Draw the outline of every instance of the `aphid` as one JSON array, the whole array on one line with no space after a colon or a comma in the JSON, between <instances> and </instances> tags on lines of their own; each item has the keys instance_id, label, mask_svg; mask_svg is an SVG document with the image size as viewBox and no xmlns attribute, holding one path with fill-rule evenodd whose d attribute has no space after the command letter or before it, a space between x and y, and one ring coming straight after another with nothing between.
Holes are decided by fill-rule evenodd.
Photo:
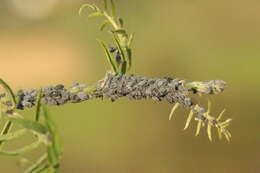
<instances>
[{"instance_id":1,"label":"aphid","mask_svg":"<svg viewBox=\"0 0 260 173\"><path fill-rule=\"evenodd\" d=\"M119 64L121 63L121 56L118 50L115 57L115 59L118 65Z\"/></svg>"},{"instance_id":2,"label":"aphid","mask_svg":"<svg viewBox=\"0 0 260 173\"><path fill-rule=\"evenodd\" d=\"M13 115L14 111L10 109L11 110L7 110L6 113L7 114L11 115L12 113Z\"/></svg>"},{"instance_id":3,"label":"aphid","mask_svg":"<svg viewBox=\"0 0 260 173\"><path fill-rule=\"evenodd\" d=\"M110 53L113 53L118 50L116 47L110 47L109 50Z\"/></svg>"},{"instance_id":4,"label":"aphid","mask_svg":"<svg viewBox=\"0 0 260 173\"><path fill-rule=\"evenodd\" d=\"M64 85L60 84L56 85L55 88L56 90L60 90L64 88Z\"/></svg>"},{"instance_id":5,"label":"aphid","mask_svg":"<svg viewBox=\"0 0 260 173\"><path fill-rule=\"evenodd\" d=\"M5 97L7 95L5 93L1 93L0 95L0 99Z\"/></svg>"},{"instance_id":6,"label":"aphid","mask_svg":"<svg viewBox=\"0 0 260 173\"><path fill-rule=\"evenodd\" d=\"M10 101L6 101L4 104L9 107L13 106L12 102Z\"/></svg>"}]
</instances>

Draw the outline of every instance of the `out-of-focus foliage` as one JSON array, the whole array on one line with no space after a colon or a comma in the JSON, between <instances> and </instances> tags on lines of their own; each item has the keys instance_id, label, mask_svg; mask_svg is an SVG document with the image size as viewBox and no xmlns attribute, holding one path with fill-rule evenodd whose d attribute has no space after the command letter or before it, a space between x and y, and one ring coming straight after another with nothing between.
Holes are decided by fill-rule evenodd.
<instances>
[{"instance_id":1,"label":"out-of-focus foliage","mask_svg":"<svg viewBox=\"0 0 260 173\"><path fill-rule=\"evenodd\" d=\"M51 108L55 120L59 125L60 132L66 149L62 161L61 172L91 172L96 173L111 172L115 173L120 172L170 172L198 172L202 173L213 172L259 172L259 128L258 89L260 85L259 74L260 25L259 20L260 16L257 1L223 1L207 1L203 0L195 1L166 0L160 1L118 0L118 13L125 17L127 28L136 33L134 48L134 54L135 58L131 72L140 75L161 77L170 76L191 80L223 79L228 83L228 87L224 93L214 97L214 114L221 112L224 106L227 110L225 114L235 120L231 129L233 134L231 142L208 142L205 131L200 137L193 138L195 124L191 123L191 130L182 131L188 111L177 110L175 121L168 121L168 115L171 105L164 103L159 104L151 101L138 101L130 102L124 99L113 103L106 101L90 101L85 103ZM54 3L46 3L42 0L39 6L32 5L33 1L25 0L23 4L13 0L0 1L0 16L1 20L0 35L1 78L7 79L15 89L24 88L37 88L45 84L71 83L76 81L85 82L91 84L102 77L108 67L103 58L103 53L96 41L96 37L106 37L106 33L96 31L99 21L91 20L87 22L84 16L78 17L78 9L83 3L95 1L78 1L58 0ZM12 158L7 159L1 156L0 160L2 172L18 172L21 168L14 166ZM17 140L13 148L21 146L29 141L23 140ZM198 98L202 105L207 105L207 99ZM26 111L28 117L35 115L32 111ZM37 151L29 161L39 157ZM28 17L30 8L34 17ZM213 138L219 134L213 133Z\"/></svg>"}]
</instances>

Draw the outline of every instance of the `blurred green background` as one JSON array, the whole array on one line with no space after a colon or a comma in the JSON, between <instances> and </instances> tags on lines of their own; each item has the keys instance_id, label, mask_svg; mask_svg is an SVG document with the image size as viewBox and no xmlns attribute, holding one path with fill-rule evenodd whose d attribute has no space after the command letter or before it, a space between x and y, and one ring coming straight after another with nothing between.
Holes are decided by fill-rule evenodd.
<instances>
[{"instance_id":1,"label":"blurred green background","mask_svg":"<svg viewBox=\"0 0 260 173\"><path fill-rule=\"evenodd\" d=\"M61 173L147 173L233 173L237 172L256 173L260 172L260 137L259 128L260 118L259 103L260 71L259 67L260 59L260 3L256 0L221 0L217 1L199 0L117 0L118 13L125 19L126 27L131 31L135 31L136 35L133 46L134 55L132 73L150 77L163 77L167 76L178 77L189 81L200 80L222 79L228 82L228 86L224 93L214 96L198 97L200 104L206 106L207 98L213 102L213 114L217 115L223 108L227 109L225 116L234 120L230 129L232 136L232 142L219 141L215 132L214 142L210 144L204 129L199 137L195 137L195 123L186 132L183 129L188 112L182 108L178 110L173 121L168 120L169 112L172 106L165 102L155 102L150 100L134 101L122 99L112 103L107 100L94 100L79 104L70 104L60 107L50 107L58 126L63 140L64 152L61 169ZM0 0L0 76L8 82L14 89L25 88L38 88L43 85L64 83L68 85L75 81L91 84L102 78L109 67L106 61L102 50L96 42L96 38L108 40L109 33L97 31L101 20L87 20L85 13L82 18L78 16L78 10L83 3L94 2L101 5L101 1L72 0ZM4 157L0 156L0 172L14 173L21 172L21 168L15 165L17 157ZM25 113L30 115L34 112L29 110ZM36 151L33 155L38 156Z\"/></svg>"}]
</instances>

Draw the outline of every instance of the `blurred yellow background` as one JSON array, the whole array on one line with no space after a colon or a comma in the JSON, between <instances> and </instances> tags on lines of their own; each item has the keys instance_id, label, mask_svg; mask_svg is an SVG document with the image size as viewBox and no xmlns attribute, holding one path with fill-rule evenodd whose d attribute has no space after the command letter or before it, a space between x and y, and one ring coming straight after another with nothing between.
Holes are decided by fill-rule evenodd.
<instances>
[{"instance_id":1,"label":"blurred yellow background","mask_svg":"<svg viewBox=\"0 0 260 173\"><path fill-rule=\"evenodd\" d=\"M229 84L224 93L214 96L199 97L201 105L206 105L207 99L213 101L213 112L216 116L223 108L227 109L225 116L234 120L230 129L233 135L230 143L218 140L216 133L214 142L210 143L206 136L205 129L199 137L194 137L195 129L195 123L186 131L182 131L188 112L180 108L176 113L173 121L168 121L168 115L172 106L164 102L158 103L150 100L134 101L122 99L115 102L95 100L79 104L70 104L60 107L50 107L58 126L63 140L64 151L61 169L61 173L176 173L233 173L237 172L254 173L260 173L260 138L259 127L260 119L258 106L259 102L260 72L260 3L256 0L221 0L217 1L199 0L142 0L117 0L118 13L125 19L126 27L131 31L135 31L133 68L130 73L151 77L163 77L167 76L178 77L189 81L200 80L223 79ZM108 33L97 31L101 20L86 19L86 15L78 17L78 10L83 3L94 2L101 5L101 1L75 0L2 0L0 4L0 77L8 82L14 89L27 88L38 88L45 85L62 83L68 85L75 81L91 84L102 78L109 67L105 59L104 53L97 43L96 38L108 40ZM15 164L17 157L4 157L0 156L0 172L7 173L22 172ZM25 113L33 114L31 109Z\"/></svg>"}]
</instances>

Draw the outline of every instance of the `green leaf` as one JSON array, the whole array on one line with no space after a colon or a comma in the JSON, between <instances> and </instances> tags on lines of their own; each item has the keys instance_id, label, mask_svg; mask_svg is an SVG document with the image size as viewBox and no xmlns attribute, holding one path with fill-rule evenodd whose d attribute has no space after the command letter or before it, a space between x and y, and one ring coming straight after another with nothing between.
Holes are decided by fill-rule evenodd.
<instances>
[{"instance_id":1,"label":"green leaf","mask_svg":"<svg viewBox=\"0 0 260 173\"><path fill-rule=\"evenodd\" d=\"M45 167L45 168L37 172L34 173L57 173L57 170L55 168L51 167Z\"/></svg>"},{"instance_id":2,"label":"green leaf","mask_svg":"<svg viewBox=\"0 0 260 173\"><path fill-rule=\"evenodd\" d=\"M3 115L1 107L0 108L0 122L2 119Z\"/></svg>"},{"instance_id":3,"label":"green leaf","mask_svg":"<svg viewBox=\"0 0 260 173\"><path fill-rule=\"evenodd\" d=\"M3 130L1 131L1 135L3 135L7 134L9 130L12 126L12 122L11 121L7 121L4 126Z\"/></svg>"},{"instance_id":4,"label":"green leaf","mask_svg":"<svg viewBox=\"0 0 260 173\"><path fill-rule=\"evenodd\" d=\"M133 34L130 34L128 42L128 47L131 47L131 43L132 44L135 33L131 33Z\"/></svg>"},{"instance_id":5,"label":"green leaf","mask_svg":"<svg viewBox=\"0 0 260 173\"><path fill-rule=\"evenodd\" d=\"M126 65L127 67L126 61L123 61L120 65L119 70L120 68L120 74L125 74L126 72Z\"/></svg>"},{"instance_id":6,"label":"green leaf","mask_svg":"<svg viewBox=\"0 0 260 173\"><path fill-rule=\"evenodd\" d=\"M230 124L231 123L226 123L223 125L222 123L222 126L220 122L221 129L222 128L227 128Z\"/></svg>"},{"instance_id":7,"label":"green leaf","mask_svg":"<svg viewBox=\"0 0 260 173\"><path fill-rule=\"evenodd\" d=\"M59 155L58 157L54 149L53 145L49 145L51 146L48 146L47 150L48 156L49 157L47 157L51 165L56 167L57 166L59 165Z\"/></svg>"},{"instance_id":8,"label":"green leaf","mask_svg":"<svg viewBox=\"0 0 260 173\"><path fill-rule=\"evenodd\" d=\"M230 142L230 137L228 133L225 132L223 133L226 138L227 141Z\"/></svg>"},{"instance_id":9,"label":"green leaf","mask_svg":"<svg viewBox=\"0 0 260 173\"><path fill-rule=\"evenodd\" d=\"M196 131L195 136L198 136L200 132L201 126L202 128L202 122L203 124L202 120L198 120Z\"/></svg>"},{"instance_id":10,"label":"green leaf","mask_svg":"<svg viewBox=\"0 0 260 173\"><path fill-rule=\"evenodd\" d=\"M100 31L103 31L105 27L109 24L109 21L107 20L105 20L100 27Z\"/></svg>"},{"instance_id":11,"label":"green leaf","mask_svg":"<svg viewBox=\"0 0 260 173\"><path fill-rule=\"evenodd\" d=\"M126 47L127 56L128 60L128 69L129 71L132 65L132 50L128 47Z\"/></svg>"},{"instance_id":12,"label":"green leaf","mask_svg":"<svg viewBox=\"0 0 260 173\"><path fill-rule=\"evenodd\" d=\"M14 123L20 124L23 127L34 131L41 134L47 135L48 133L48 131L46 127L38 122L31 120L18 117L9 117L8 119Z\"/></svg>"},{"instance_id":13,"label":"green leaf","mask_svg":"<svg viewBox=\"0 0 260 173\"><path fill-rule=\"evenodd\" d=\"M43 109L46 125L51 134L52 138L52 142L51 145L48 146L48 156L49 160L53 166L57 166L59 163L61 152L61 144L58 133L56 126L53 120L52 119L50 114L46 106L47 105L43 105Z\"/></svg>"},{"instance_id":14,"label":"green leaf","mask_svg":"<svg viewBox=\"0 0 260 173\"><path fill-rule=\"evenodd\" d=\"M15 156L25 153L26 153L35 149L41 144L41 141L37 140L37 141L31 144L17 150L11 151L0 151L0 155Z\"/></svg>"},{"instance_id":15,"label":"green leaf","mask_svg":"<svg viewBox=\"0 0 260 173\"><path fill-rule=\"evenodd\" d=\"M222 117L225 111L225 108L219 115L217 119L218 122Z\"/></svg>"},{"instance_id":16,"label":"green leaf","mask_svg":"<svg viewBox=\"0 0 260 173\"><path fill-rule=\"evenodd\" d=\"M53 139L53 143L55 143L56 147L55 145L57 153L60 153L60 144L58 136L58 133L56 125L52 119L51 115L46 105L42 105L43 109L44 116L45 118L45 122L47 127L53 138L52 141Z\"/></svg>"},{"instance_id":17,"label":"green leaf","mask_svg":"<svg viewBox=\"0 0 260 173\"><path fill-rule=\"evenodd\" d=\"M79 13L79 16L81 16L83 10L87 7L93 10L96 10L96 7L90 4L85 4L81 6L78 13Z\"/></svg>"},{"instance_id":18,"label":"green leaf","mask_svg":"<svg viewBox=\"0 0 260 173\"><path fill-rule=\"evenodd\" d=\"M102 11L94 4L92 5L95 10L95 11L100 12Z\"/></svg>"},{"instance_id":19,"label":"green leaf","mask_svg":"<svg viewBox=\"0 0 260 173\"><path fill-rule=\"evenodd\" d=\"M104 5L104 9L107 10L108 9L107 0L103 0Z\"/></svg>"},{"instance_id":20,"label":"green leaf","mask_svg":"<svg viewBox=\"0 0 260 173\"><path fill-rule=\"evenodd\" d=\"M109 52L107 47L106 47L105 43L100 40L98 40L99 43L104 50L108 61L112 68L115 73L117 73L117 69L115 64Z\"/></svg>"},{"instance_id":21,"label":"green leaf","mask_svg":"<svg viewBox=\"0 0 260 173\"><path fill-rule=\"evenodd\" d=\"M51 165L47 164L44 164L46 165L41 165L35 169L31 172L29 173L48 173L45 171L49 170L49 166Z\"/></svg>"},{"instance_id":22,"label":"green leaf","mask_svg":"<svg viewBox=\"0 0 260 173\"><path fill-rule=\"evenodd\" d=\"M212 141L212 133L211 132L212 126L210 122L208 122L207 128L207 132L209 140Z\"/></svg>"},{"instance_id":23,"label":"green leaf","mask_svg":"<svg viewBox=\"0 0 260 173\"><path fill-rule=\"evenodd\" d=\"M15 95L11 88L5 81L0 78L0 85L2 85L2 87L6 90L9 95L14 107L16 106L16 102Z\"/></svg>"},{"instance_id":24,"label":"green leaf","mask_svg":"<svg viewBox=\"0 0 260 173\"><path fill-rule=\"evenodd\" d=\"M47 128L45 126L38 122L32 120L26 119L19 117L9 117L8 119L14 123L16 123L27 129L31 130L33 132L37 135L39 140L45 144L49 144L50 142L49 136L49 132Z\"/></svg>"},{"instance_id":25,"label":"green leaf","mask_svg":"<svg viewBox=\"0 0 260 173\"><path fill-rule=\"evenodd\" d=\"M169 117L169 120L171 120L173 116L173 115L176 110L180 105L179 103L176 103L171 110Z\"/></svg>"},{"instance_id":26,"label":"green leaf","mask_svg":"<svg viewBox=\"0 0 260 173\"><path fill-rule=\"evenodd\" d=\"M44 162L46 161L47 157L47 153L44 153L36 162L27 169L24 173L34 173L35 172L36 173L37 169L38 171L39 173L39 168L42 169L41 166L43 163Z\"/></svg>"},{"instance_id":27,"label":"green leaf","mask_svg":"<svg viewBox=\"0 0 260 173\"><path fill-rule=\"evenodd\" d=\"M233 119L228 119L223 122L218 124L223 128L224 128L230 125L230 124L232 120Z\"/></svg>"},{"instance_id":28,"label":"green leaf","mask_svg":"<svg viewBox=\"0 0 260 173\"><path fill-rule=\"evenodd\" d=\"M111 12L112 16L116 16L116 10L114 0L111 0Z\"/></svg>"},{"instance_id":29,"label":"green leaf","mask_svg":"<svg viewBox=\"0 0 260 173\"><path fill-rule=\"evenodd\" d=\"M95 12L90 14L89 13L88 18L98 17L103 16L103 13L99 12Z\"/></svg>"},{"instance_id":30,"label":"green leaf","mask_svg":"<svg viewBox=\"0 0 260 173\"><path fill-rule=\"evenodd\" d=\"M5 141L15 139L23 135L27 132L27 129L21 129L19 130L18 130L12 133L9 133L5 135L1 135L0 137L0 141Z\"/></svg>"},{"instance_id":31,"label":"green leaf","mask_svg":"<svg viewBox=\"0 0 260 173\"><path fill-rule=\"evenodd\" d=\"M113 30L112 33L120 34L125 35L126 35L126 30L124 29L116 29L118 30Z\"/></svg>"},{"instance_id":32,"label":"green leaf","mask_svg":"<svg viewBox=\"0 0 260 173\"><path fill-rule=\"evenodd\" d=\"M114 33L114 39L118 48L123 60L126 61L125 55L122 47L121 46L120 42Z\"/></svg>"},{"instance_id":33,"label":"green leaf","mask_svg":"<svg viewBox=\"0 0 260 173\"><path fill-rule=\"evenodd\" d=\"M8 134L8 133L11 129L13 125L13 124L9 119L5 124L3 130L1 131L1 135L5 135ZM4 142L5 141L0 141L0 150L2 146L3 146Z\"/></svg>"},{"instance_id":34,"label":"green leaf","mask_svg":"<svg viewBox=\"0 0 260 173\"><path fill-rule=\"evenodd\" d=\"M226 131L226 132L230 138L232 137L230 132L227 130Z\"/></svg>"},{"instance_id":35,"label":"green leaf","mask_svg":"<svg viewBox=\"0 0 260 173\"><path fill-rule=\"evenodd\" d=\"M207 113L210 114L212 105L210 100L208 100L208 109Z\"/></svg>"},{"instance_id":36,"label":"green leaf","mask_svg":"<svg viewBox=\"0 0 260 173\"><path fill-rule=\"evenodd\" d=\"M122 18L118 18L119 23L121 28L125 27L124 26L124 22Z\"/></svg>"},{"instance_id":37,"label":"green leaf","mask_svg":"<svg viewBox=\"0 0 260 173\"><path fill-rule=\"evenodd\" d=\"M38 121L39 121L40 113L41 104L42 92L42 88L40 88L38 92L36 103L36 111L35 120Z\"/></svg>"},{"instance_id":38,"label":"green leaf","mask_svg":"<svg viewBox=\"0 0 260 173\"><path fill-rule=\"evenodd\" d=\"M222 138L222 132L221 128L218 128L218 134L220 141Z\"/></svg>"},{"instance_id":39,"label":"green leaf","mask_svg":"<svg viewBox=\"0 0 260 173\"><path fill-rule=\"evenodd\" d=\"M186 121L186 123L184 129L185 131L187 129L193 117L193 111L191 110Z\"/></svg>"}]
</instances>

